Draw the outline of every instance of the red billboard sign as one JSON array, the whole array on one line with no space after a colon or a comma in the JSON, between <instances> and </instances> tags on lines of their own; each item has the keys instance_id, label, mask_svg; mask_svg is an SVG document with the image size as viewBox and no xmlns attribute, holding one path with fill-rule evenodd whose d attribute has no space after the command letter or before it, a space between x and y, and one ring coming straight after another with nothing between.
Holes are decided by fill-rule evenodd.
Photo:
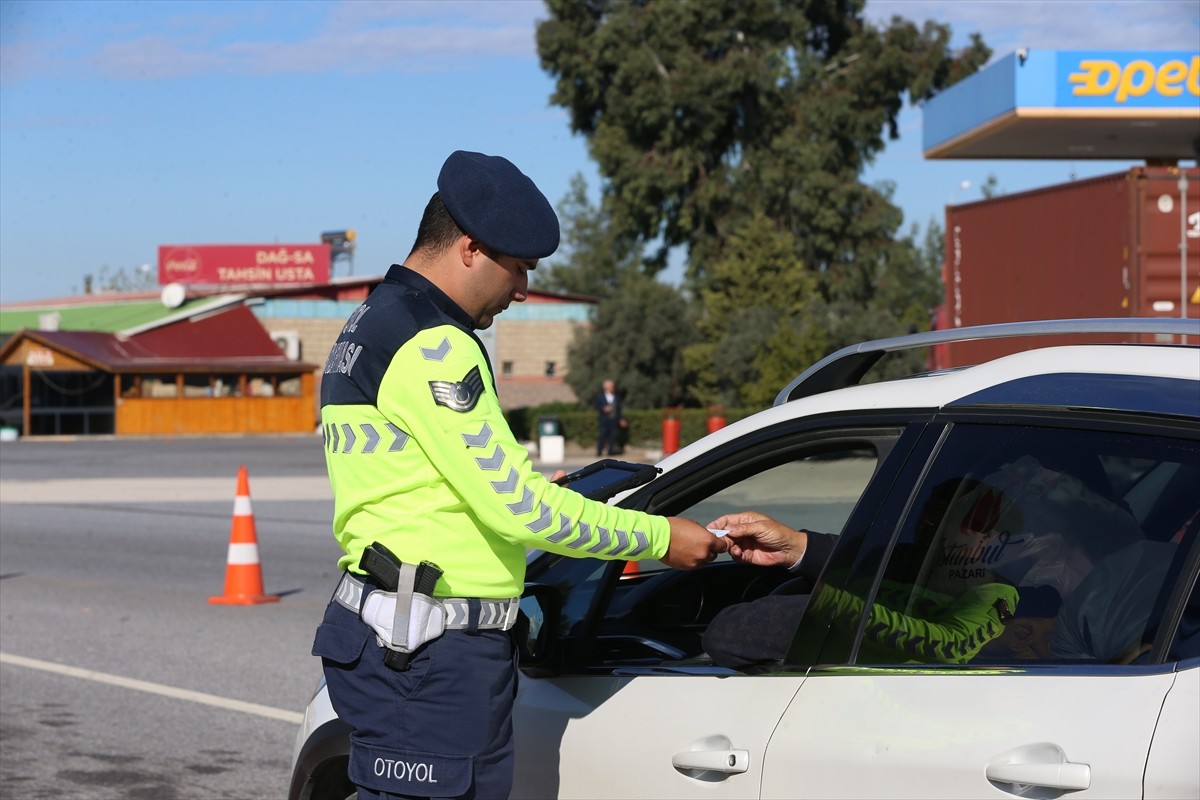
<instances>
[{"instance_id":1,"label":"red billboard sign","mask_svg":"<svg viewBox=\"0 0 1200 800\"><path fill-rule=\"evenodd\" d=\"M329 282L331 270L331 257L329 244L271 244L267 245L164 245L158 247L158 271L160 284L213 285L312 284Z\"/></svg>"}]
</instances>

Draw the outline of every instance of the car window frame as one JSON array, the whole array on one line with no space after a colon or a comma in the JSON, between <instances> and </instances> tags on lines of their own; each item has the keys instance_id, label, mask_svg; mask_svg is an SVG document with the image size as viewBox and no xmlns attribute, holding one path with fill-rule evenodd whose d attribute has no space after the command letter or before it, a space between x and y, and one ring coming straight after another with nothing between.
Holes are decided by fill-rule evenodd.
<instances>
[{"instance_id":1,"label":"car window frame","mask_svg":"<svg viewBox=\"0 0 1200 800\"><path fill-rule=\"evenodd\" d=\"M702 498L778 465L793 461L818 445L833 448L840 444L871 443L880 455L874 469L847 520L846 526L857 516L868 515L877 498L885 494L876 487L881 479L890 484L900 463L904 462L933 411L833 414L785 420L719 446L666 473L617 502L619 506L668 515L697 503ZM566 675L612 674L613 668L590 665L589 653L623 570L624 562L614 560L604 570L577 636L559 639L559 646L565 645L559 665ZM532 578L540 577L557 558L533 569ZM714 665L708 672L729 670ZM628 673L629 667L617 667Z\"/></svg>"},{"instance_id":2,"label":"car window frame","mask_svg":"<svg viewBox=\"0 0 1200 800\"><path fill-rule=\"evenodd\" d=\"M954 426L966 424L1059 428L1122 434L1145 435L1200 442L1200 421L1186 418L1076 409L988 407L980 408L958 408L935 415L912 450L902 472L878 506L878 516L893 515L894 525L870 525L858 547L835 550L828 566L853 569L849 581L871 576L871 586L848 650L836 651L836 639L829 636L827 626L820 636L821 652L807 655L795 643L780 668L786 670L818 666L825 668L847 667L884 671L911 672L913 664L858 664L858 658L873 603L907 517ZM1034 660L1021 663L1020 670L1049 670L1057 672L1089 672L1117 670L1132 674L1175 669L1179 663L1167 658L1191 591L1200 576L1200 536L1196 537L1183 559L1148 657L1137 664L1094 663L1073 665ZM974 665L920 664L920 671L955 671L980 668ZM817 637L813 630L805 631L805 624L820 623L805 616L795 637ZM878 560L860 561L863 554L880 554ZM825 584L819 580L813 591L814 601Z\"/></svg>"},{"instance_id":3,"label":"car window frame","mask_svg":"<svg viewBox=\"0 0 1200 800\"><path fill-rule=\"evenodd\" d=\"M938 418L951 422L983 420L998 414L1030 420L1032 424L1150 436L1161 436L1172 439L1200 442L1200 419L1169 414L1150 414L1092 409L1066 409L1048 407L1044 408L1003 409L995 408L964 409L942 414ZM1083 671L1109 668L1133 672L1147 670L1173 670L1179 668L1181 661L1169 658L1169 651L1178 633L1178 628L1193 586L1200 580L1200 535L1192 541L1190 552L1184 555L1169 598L1163 610L1161 621L1148 657L1138 664L1098 664L1079 668ZM1030 662L1031 667L1039 662Z\"/></svg>"}]
</instances>

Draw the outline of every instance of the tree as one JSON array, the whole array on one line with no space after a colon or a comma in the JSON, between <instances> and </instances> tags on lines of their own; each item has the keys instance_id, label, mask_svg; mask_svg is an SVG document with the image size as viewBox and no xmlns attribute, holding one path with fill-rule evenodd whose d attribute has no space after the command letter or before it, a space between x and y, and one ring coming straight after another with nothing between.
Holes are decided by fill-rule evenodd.
<instances>
[{"instance_id":1,"label":"tree","mask_svg":"<svg viewBox=\"0 0 1200 800\"><path fill-rule=\"evenodd\" d=\"M614 226L662 247L686 246L692 271L701 278L737 219L759 210L797 233L807 268L836 271L848 261L862 232L862 219L881 198L857 181L861 169L884 147L883 130L896 137L896 121L906 93L919 102L980 67L991 53L978 38L960 56L948 54L949 27L928 23L921 29L899 17L880 30L863 20L861 0L776 0L652 2L549 0L550 18L538 25L537 42L543 67L557 79L552 101L570 111L572 130L583 134L605 181L604 194Z\"/></svg>"},{"instance_id":2,"label":"tree","mask_svg":"<svg viewBox=\"0 0 1200 800\"><path fill-rule=\"evenodd\" d=\"M148 291L157 288L157 277L148 264L134 271L128 271L122 267L114 270L105 265L100 267L95 277L90 274L84 276L84 293L118 293Z\"/></svg>"},{"instance_id":3,"label":"tree","mask_svg":"<svg viewBox=\"0 0 1200 800\"><path fill-rule=\"evenodd\" d=\"M756 348L800 335L804 352L819 344L828 350L878 331L891 335L905 331L916 312L898 290L919 259L912 238L897 236L902 219L887 186L869 187L858 180L862 170L897 133L897 118L906 97L918 103L980 68L991 53L976 34L960 53L949 52L949 27L894 18L883 28L864 20L862 0L680 0L671 3L633 0L548 0L550 17L537 27L540 63L557 81L551 101L569 111L572 130L583 135L602 176L601 209L614 236L657 249L649 262L660 265L671 248L686 248L690 289L706 304L700 324L707 353L689 350L689 365L707 378L696 399L710 400L722 378L715 362L723 342L752 334L728 329L728 315L706 308L726 287L727 250L745 250L739 238L762 216L791 249L788 269L807 272L813 280L785 311L776 298L785 288L770 280L748 285L738 307L755 319ZM825 325L811 337L803 332L818 321Z\"/></svg>"},{"instance_id":4,"label":"tree","mask_svg":"<svg viewBox=\"0 0 1200 800\"><path fill-rule=\"evenodd\" d=\"M805 312L816 294L817 279L794 260L796 247L792 233L780 229L760 211L732 234L721 258L712 265L710 277L700 295L702 310L697 326L700 341L685 348L685 365L696 378L691 392L701 404L764 406L775 394L768 389L763 394L764 371L773 376L821 357L816 348L796 341L796 337L820 339L820 333L805 323ZM778 363L768 369L767 364L774 361Z\"/></svg>"},{"instance_id":5,"label":"tree","mask_svg":"<svg viewBox=\"0 0 1200 800\"><path fill-rule=\"evenodd\" d=\"M635 239L619 236L602 210L592 205L587 196L587 186L582 174L572 176L567 196L561 201L558 211L562 224L564 261L557 261L551 266L541 266L533 273L537 289L586 295L603 298L611 296L617 289L625 275L640 269L641 246Z\"/></svg>"},{"instance_id":6,"label":"tree","mask_svg":"<svg viewBox=\"0 0 1200 800\"><path fill-rule=\"evenodd\" d=\"M568 352L569 368L565 380L581 400L592 396L604 378L614 378L624 393L627 408L643 408L678 403L683 382L681 348L694 336L688 300L681 291L657 282L643 270L641 245L634 238L617 236L606 213L589 201L583 176L576 174L558 210L563 228L565 260L535 271L537 289L587 295L600 298L591 327L579 330Z\"/></svg>"},{"instance_id":7,"label":"tree","mask_svg":"<svg viewBox=\"0 0 1200 800\"><path fill-rule=\"evenodd\" d=\"M985 182L980 188L981 194L986 200L1004 194L1003 190L999 185L998 180L994 173L989 173Z\"/></svg>"},{"instance_id":8,"label":"tree","mask_svg":"<svg viewBox=\"0 0 1200 800\"><path fill-rule=\"evenodd\" d=\"M598 390L603 378L613 378L624 393L627 408L652 408L679 404L684 378L681 349L695 337L689 306L680 290L636 272L625 276L613 295L597 305L591 329L580 329L568 350L569 370L565 380L579 398L586 400Z\"/></svg>"}]
</instances>

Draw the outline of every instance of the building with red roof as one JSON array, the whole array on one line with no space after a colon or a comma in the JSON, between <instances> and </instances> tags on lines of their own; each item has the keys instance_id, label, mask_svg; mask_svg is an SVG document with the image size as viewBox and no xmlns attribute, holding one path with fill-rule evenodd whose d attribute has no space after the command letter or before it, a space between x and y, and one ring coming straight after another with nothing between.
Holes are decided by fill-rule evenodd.
<instances>
[{"instance_id":1,"label":"building with red roof","mask_svg":"<svg viewBox=\"0 0 1200 800\"><path fill-rule=\"evenodd\" d=\"M164 287L163 292L100 293L0 307L0 425L27 435L168 435L310 433L318 429L320 376L328 353L346 321L382 277L343 277L312 285L229 287ZM595 298L530 291L527 302L513 305L489 330L478 332L492 362L502 407L509 409L577 399L565 381L568 347L577 329L588 324Z\"/></svg>"}]
</instances>

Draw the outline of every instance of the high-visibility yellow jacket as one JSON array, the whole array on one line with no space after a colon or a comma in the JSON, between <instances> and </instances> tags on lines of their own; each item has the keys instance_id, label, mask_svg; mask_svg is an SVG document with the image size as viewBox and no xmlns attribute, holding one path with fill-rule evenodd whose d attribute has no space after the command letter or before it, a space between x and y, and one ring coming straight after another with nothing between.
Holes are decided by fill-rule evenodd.
<instances>
[{"instance_id":1,"label":"high-visibility yellow jacket","mask_svg":"<svg viewBox=\"0 0 1200 800\"><path fill-rule=\"evenodd\" d=\"M516 440L501 412L486 351L474 332L471 317L424 277L400 265L393 265L383 281L350 317L332 349L322 375L321 412L327 467L334 498L333 534L345 552L338 566L355 572L363 549L377 540L407 564L433 560L444 572L434 593L439 596L501 598L517 596L523 590L526 550L532 548L574 556L632 560L663 557L670 541L667 519L603 504L556 485L534 470L525 447Z\"/></svg>"}]
</instances>

